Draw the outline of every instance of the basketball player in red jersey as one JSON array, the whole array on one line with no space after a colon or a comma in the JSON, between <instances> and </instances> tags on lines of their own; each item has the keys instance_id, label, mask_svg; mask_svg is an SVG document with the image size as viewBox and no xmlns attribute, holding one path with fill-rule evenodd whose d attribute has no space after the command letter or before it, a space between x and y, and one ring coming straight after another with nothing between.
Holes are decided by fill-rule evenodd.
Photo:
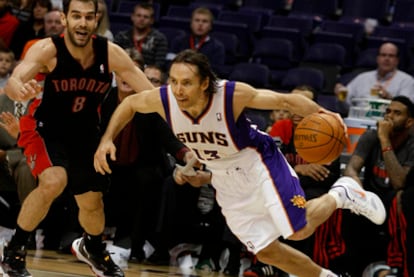
<instances>
[{"instance_id":1,"label":"basketball player in red jersey","mask_svg":"<svg viewBox=\"0 0 414 277\"><path fill-rule=\"evenodd\" d=\"M212 173L208 182L212 184L216 190L216 198L231 230L262 262L276 266L286 272L301 277L332 277L337 276L327 269L323 269L304 254L279 241L279 237L294 240L301 240L307 237L338 208L350 209L363 215L379 225L385 220L385 210L379 197L372 193L364 190L356 181L348 177L339 178L328 193L307 202L297 176L269 135L254 129L245 117L244 107L269 110L281 108L288 109L293 113L304 116L317 112L330 113L311 100L296 94L285 94L263 89L256 89L244 83L216 79L206 56L192 50L185 50L176 56L170 67L170 85L150 90L125 98L113 113L112 117L95 155L95 169L103 174L112 172L106 160L108 153L113 160L116 153L113 140L122 128L132 117L135 111L146 113L157 112L169 123L176 135ZM189 172L189 176L184 181L193 182L192 178L197 178L197 172ZM177 173L176 180L181 182L178 178L184 177ZM182 172L188 171L184 166Z\"/></svg>"},{"instance_id":2,"label":"basketball player in red jersey","mask_svg":"<svg viewBox=\"0 0 414 277\"><path fill-rule=\"evenodd\" d=\"M111 72L115 72L137 92L154 88L147 78L135 65L123 49L101 37L93 35L97 22L97 0L63 0L62 22L66 27L63 35L42 39L32 46L21 63L16 67L5 88L6 93L14 100L23 101L36 97L28 116L21 119L19 145L24 148L27 160L38 180L38 186L29 195L23 203L18 219L16 233L4 250L1 266L7 276L32 276L25 267L26 244L30 234L38 225L46 215L52 203L63 191L69 183L68 190L73 193L79 208L79 221L85 232L83 237L73 242L72 249L77 258L88 264L97 276L124 276L123 272L111 259L101 238L104 228L104 216L102 193L108 186L107 178L95 172L93 165L93 156L99 141L99 106L111 85L112 77ZM38 94L42 90L33 78L35 74L44 69L49 73L45 79L43 96Z\"/></svg>"}]
</instances>

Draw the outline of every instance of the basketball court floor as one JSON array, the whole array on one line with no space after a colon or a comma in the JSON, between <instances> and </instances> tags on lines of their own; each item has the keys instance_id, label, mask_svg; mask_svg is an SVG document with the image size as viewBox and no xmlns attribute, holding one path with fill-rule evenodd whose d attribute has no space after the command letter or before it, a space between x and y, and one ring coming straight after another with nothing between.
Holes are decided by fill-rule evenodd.
<instances>
[{"instance_id":1,"label":"basketball court floor","mask_svg":"<svg viewBox=\"0 0 414 277\"><path fill-rule=\"evenodd\" d=\"M33 250L28 251L27 260L27 268L34 277L78 277L95 276L89 268L87 264L80 262L73 256L69 254L58 254L56 251ZM153 266L129 263L128 268L124 269L125 275L127 277L171 277L175 276L192 277L202 277L206 276L211 277L224 277L223 273L207 273L189 269L180 269L179 267L167 266Z\"/></svg>"}]
</instances>

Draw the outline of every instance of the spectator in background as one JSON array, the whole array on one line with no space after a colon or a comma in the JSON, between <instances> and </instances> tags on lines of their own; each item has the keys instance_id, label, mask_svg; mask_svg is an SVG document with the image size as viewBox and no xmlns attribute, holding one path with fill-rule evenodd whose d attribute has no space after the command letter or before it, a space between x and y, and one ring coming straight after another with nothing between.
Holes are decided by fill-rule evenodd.
<instances>
[{"instance_id":1,"label":"spectator in background","mask_svg":"<svg viewBox=\"0 0 414 277\"><path fill-rule=\"evenodd\" d=\"M159 67L155 65L149 65L145 67L144 72L144 73L150 81L154 86L154 87L158 87L165 84L167 80L166 73Z\"/></svg>"},{"instance_id":2,"label":"spectator in background","mask_svg":"<svg viewBox=\"0 0 414 277\"><path fill-rule=\"evenodd\" d=\"M291 115L289 111L287 110L281 109L278 109L270 111L269 116L269 125L265 132L267 132L269 133L272 129L275 124L280 120L287 119L291 117Z\"/></svg>"},{"instance_id":3,"label":"spectator in background","mask_svg":"<svg viewBox=\"0 0 414 277\"><path fill-rule=\"evenodd\" d=\"M413 203L414 195L414 168L411 169L406 178L406 182L404 190L401 196L401 204L403 216L406 222L405 230L404 231L406 235L406 240L404 245L406 250L405 264L406 268L406 272L408 272L408 276L413 277L414 275L414 263L411 261L414 261L414 201Z\"/></svg>"},{"instance_id":4,"label":"spectator in background","mask_svg":"<svg viewBox=\"0 0 414 277\"><path fill-rule=\"evenodd\" d=\"M14 67L15 63L15 57L13 52L9 49L0 47L0 94L4 94L3 88L5 85Z\"/></svg>"},{"instance_id":5,"label":"spectator in background","mask_svg":"<svg viewBox=\"0 0 414 277\"><path fill-rule=\"evenodd\" d=\"M348 255L353 259L347 267L360 277L364 266L372 262L385 261L390 254L395 250L394 245L387 247L389 240L388 236L391 232L387 230L387 223L392 227L397 227L395 216L395 209L393 201L398 191L405 189L407 174L414 165L414 136L408 131L414 124L414 105L406 96L398 96L393 98L385 113L383 120L379 120L377 130L367 130L360 138L356 148L345 169L344 175L356 179L366 190L375 192L381 199L388 212L387 222L378 226L351 214L344 218L343 228L344 238L350 238L346 241ZM360 179L361 173L364 167L363 178ZM399 242L391 240L390 242Z\"/></svg>"},{"instance_id":6,"label":"spectator in background","mask_svg":"<svg viewBox=\"0 0 414 277\"><path fill-rule=\"evenodd\" d=\"M4 41L4 46L9 47L14 33L17 28L19 24L19 20L12 14L9 6L8 5L8 0L0 0L0 40Z\"/></svg>"},{"instance_id":7,"label":"spectator in background","mask_svg":"<svg viewBox=\"0 0 414 277\"><path fill-rule=\"evenodd\" d=\"M33 12L32 7L34 1L32 0L12 0L10 1L11 7L11 11L13 15L15 15L20 22L21 23L27 22L31 17Z\"/></svg>"},{"instance_id":8,"label":"spectator in background","mask_svg":"<svg viewBox=\"0 0 414 277\"><path fill-rule=\"evenodd\" d=\"M172 53L168 53L167 59L172 60L176 54L186 49L192 49L200 52L207 56L212 65L220 65L224 64L225 58L225 47L221 42L210 35L213 27L213 14L208 8L200 7L194 10L192 14L190 28L192 33L183 38L181 37L172 41Z\"/></svg>"},{"instance_id":9,"label":"spectator in background","mask_svg":"<svg viewBox=\"0 0 414 277\"><path fill-rule=\"evenodd\" d=\"M114 42L118 44L123 48L136 48L142 55L144 59L145 65L154 64L162 68L165 66L165 60L168 48L168 41L164 34L153 28L154 20L154 9L151 3L139 3L134 8L131 18L133 24L131 29L124 31L122 31L115 35Z\"/></svg>"},{"instance_id":10,"label":"spectator in background","mask_svg":"<svg viewBox=\"0 0 414 277\"><path fill-rule=\"evenodd\" d=\"M97 17L98 25L96 29L96 33L99 35L106 37L108 40L113 41L114 37L111 31L110 30L110 23L108 13L108 9L105 1L103 0L98 0L98 10L96 15Z\"/></svg>"},{"instance_id":11,"label":"spectator in background","mask_svg":"<svg viewBox=\"0 0 414 277\"><path fill-rule=\"evenodd\" d=\"M45 34L44 25L44 18L46 14L52 9L52 5L50 0L34 0L32 9L33 13L29 21L20 24L15 33L11 42L10 47L14 52L16 58L20 58L22 52L25 45L29 40L37 38L44 38Z\"/></svg>"},{"instance_id":12,"label":"spectator in background","mask_svg":"<svg viewBox=\"0 0 414 277\"><path fill-rule=\"evenodd\" d=\"M64 29L64 27L61 21L61 11L57 9L53 9L47 13L44 17L44 30L45 34L44 37L48 37L53 35L57 35L62 33ZM31 46L36 42L41 39L40 37L28 41L25 45L22 52L20 59L23 59L26 53Z\"/></svg>"},{"instance_id":13,"label":"spectator in background","mask_svg":"<svg viewBox=\"0 0 414 277\"><path fill-rule=\"evenodd\" d=\"M393 97L401 95L406 96L412 101L414 101L414 78L408 74L398 69L399 59L399 49L395 44L387 42L380 46L377 58L377 69L359 74L345 86L339 83L335 85L335 93L338 97L337 106L337 110L343 115L347 115L352 104L352 100L356 98L369 98L392 99ZM343 94L342 93L346 94L346 98Z\"/></svg>"},{"instance_id":14,"label":"spectator in background","mask_svg":"<svg viewBox=\"0 0 414 277\"><path fill-rule=\"evenodd\" d=\"M29 101L21 102L17 102L10 99L6 94L0 95L0 151L6 151L6 159L2 162L4 166L0 166L8 171L0 172L2 174L10 175L15 185L13 191L17 191L19 198L21 204L23 201L30 192L35 188L36 184L35 180L31 173L31 171L21 148L17 146L17 140L19 132L19 117L27 113L27 106L29 105ZM17 104L21 104L20 108Z\"/></svg>"}]
</instances>

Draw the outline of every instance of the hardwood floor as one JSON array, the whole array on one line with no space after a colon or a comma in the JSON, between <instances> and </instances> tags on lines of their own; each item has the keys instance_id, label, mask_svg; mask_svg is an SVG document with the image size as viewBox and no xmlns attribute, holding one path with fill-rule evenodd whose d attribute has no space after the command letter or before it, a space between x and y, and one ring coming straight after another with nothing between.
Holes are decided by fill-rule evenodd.
<instances>
[{"instance_id":1,"label":"hardwood floor","mask_svg":"<svg viewBox=\"0 0 414 277\"><path fill-rule=\"evenodd\" d=\"M94 276L88 266L84 263L78 261L74 256L67 254L59 254L54 251L47 251L39 250L37 251L29 251L27 257L27 268L34 277L79 277ZM129 263L128 268L124 270L126 277L161 277L166 276L202 277L206 276L211 277L225 276L222 273L206 273L188 269L181 269L177 267L159 266L150 266L146 265Z\"/></svg>"}]
</instances>

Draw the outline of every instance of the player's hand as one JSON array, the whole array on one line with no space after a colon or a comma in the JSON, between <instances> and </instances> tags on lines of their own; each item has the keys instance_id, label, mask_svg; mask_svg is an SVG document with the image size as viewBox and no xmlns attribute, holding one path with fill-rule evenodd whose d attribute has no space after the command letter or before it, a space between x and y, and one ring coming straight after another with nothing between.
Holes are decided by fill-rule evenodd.
<instances>
[{"instance_id":1,"label":"player's hand","mask_svg":"<svg viewBox=\"0 0 414 277\"><path fill-rule=\"evenodd\" d=\"M328 110L324 108L320 108L318 112L321 113L329 114L335 117L340 123L344 130L346 137L348 137L347 128L347 127L342 118L340 114L338 113L333 112Z\"/></svg>"},{"instance_id":2,"label":"player's hand","mask_svg":"<svg viewBox=\"0 0 414 277\"><path fill-rule=\"evenodd\" d=\"M197 170L195 175L194 176L190 176L183 174L183 172L178 168L177 167L174 171L173 176L174 180L177 184L182 185L188 183L192 186L195 187L200 187L206 184L210 184L211 182L211 178L212 176L210 171L207 171Z\"/></svg>"},{"instance_id":3,"label":"player's hand","mask_svg":"<svg viewBox=\"0 0 414 277\"><path fill-rule=\"evenodd\" d=\"M16 81L14 84L15 84L14 95L16 97L12 98L17 101L27 101L37 96L43 90L42 88L35 79L33 79L25 83L18 85Z\"/></svg>"},{"instance_id":4,"label":"player's hand","mask_svg":"<svg viewBox=\"0 0 414 277\"><path fill-rule=\"evenodd\" d=\"M187 151L189 152L186 152L183 158L184 162L187 163L191 161L196 158L195 154L191 151ZM196 161L193 166L193 167L200 168L201 168L202 164L197 160Z\"/></svg>"},{"instance_id":5,"label":"player's hand","mask_svg":"<svg viewBox=\"0 0 414 277\"><path fill-rule=\"evenodd\" d=\"M110 159L113 161L117 160L116 159L116 148L114 144L111 140L107 140L105 141L101 141L95 153L94 158L94 166L95 170L103 175L107 173L111 174L112 172L109 166L107 159L107 155L109 155Z\"/></svg>"},{"instance_id":6,"label":"player's hand","mask_svg":"<svg viewBox=\"0 0 414 277\"><path fill-rule=\"evenodd\" d=\"M0 127L4 129L8 132L10 136L16 139L17 139L19 132L19 122L18 120L12 113L8 112L2 112L0 115L0 119L1 119L0 123Z\"/></svg>"},{"instance_id":7,"label":"player's hand","mask_svg":"<svg viewBox=\"0 0 414 277\"><path fill-rule=\"evenodd\" d=\"M304 176L308 176L310 177L316 181L322 181L328 178L330 171L325 166L317 164L306 164L296 165L295 167L295 171L299 174Z\"/></svg>"}]
</instances>

